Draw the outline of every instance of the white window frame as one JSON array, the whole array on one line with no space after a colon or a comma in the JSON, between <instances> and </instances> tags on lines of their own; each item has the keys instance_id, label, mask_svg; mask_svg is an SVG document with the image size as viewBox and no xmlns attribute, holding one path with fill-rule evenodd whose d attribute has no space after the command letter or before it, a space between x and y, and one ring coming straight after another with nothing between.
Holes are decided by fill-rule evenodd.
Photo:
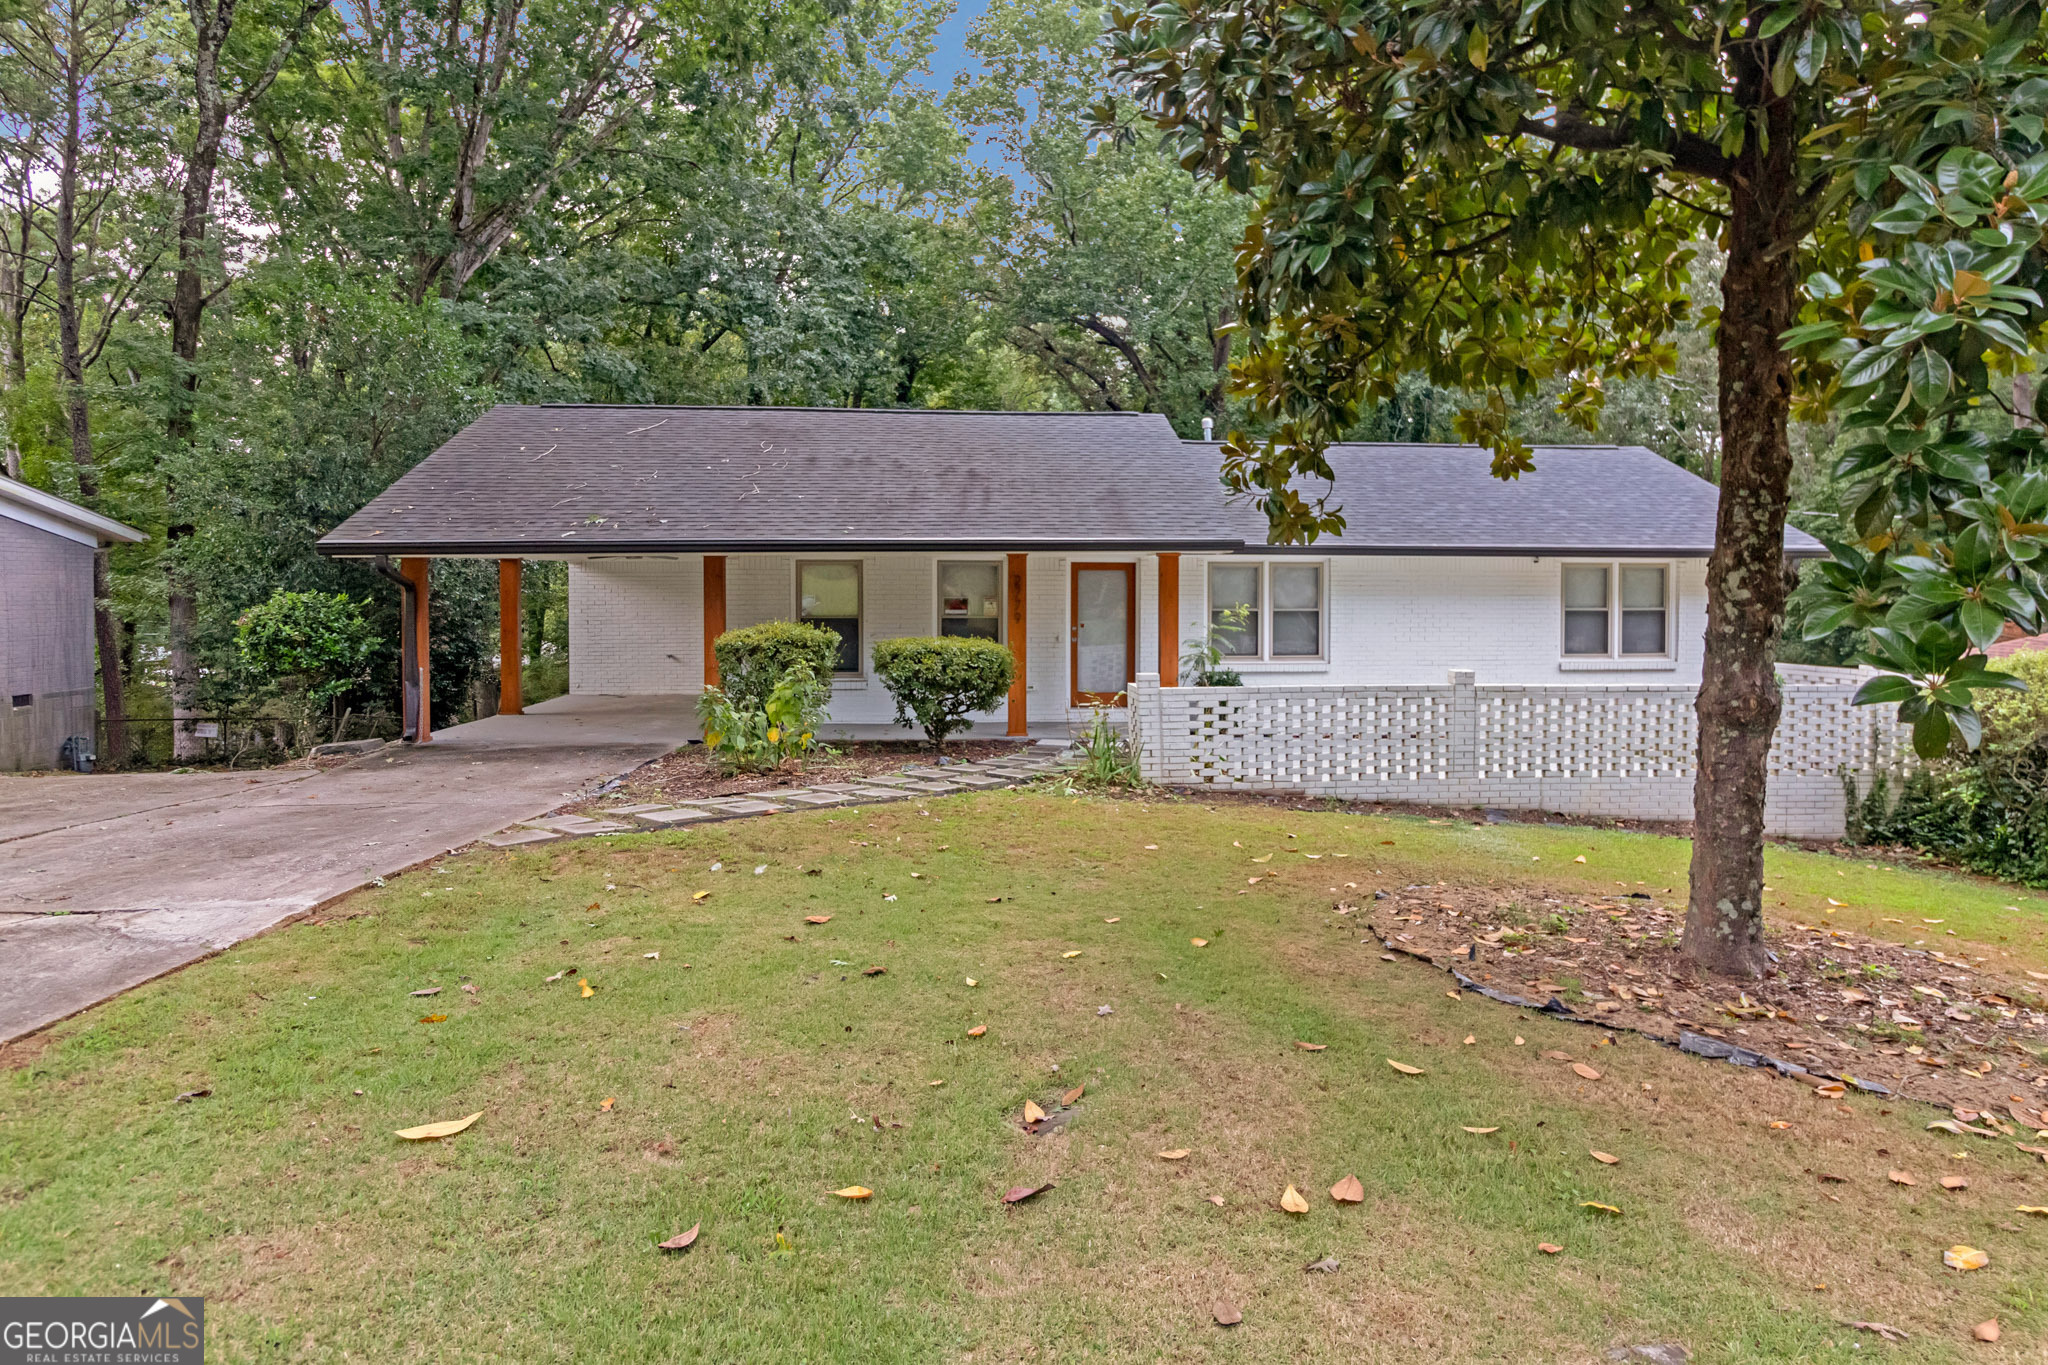
<instances>
[{"instance_id":1,"label":"white window frame","mask_svg":"<svg viewBox=\"0 0 2048 1365\"><path fill-rule=\"evenodd\" d=\"M1677 575L1675 563L1661 560L1560 560L1558 573L1559 601L1559 658L1566 665L1583 665L1590 661L1608 660L1622 663L1675 661L1677 645ZM1625 568L1653 568L1662 570L1664 575L1665 649L1655 653L1622 653L1623 607L1621 593L1621 570ZM1565 604L1564 582L1567 572L1575 568L1599 568L1607 575L1607 650L1602 653L1565 653L1566 614L1569 609Z\"/></svg>"},{"instance_id":2,"label":"white window frame","mask_svg":"<svg viewBox=\"0 0 2048 1365\"><path fill-rule=\"evenodd\" d=\"M1259 636L1257 654L1224 655L1224 664L1314 665L1328 662L1331 649L1331 622L1329 606L1331 585L1330 562L1326 559L1300 558L1253 559L1233 556L1208 559L1204 564L1202 577L1203 601L1200 623L1200 638L1206 639L1213 622L1211 590L1213 568L1253 568L1259 574ZM1274 655L1272 648L1273 617L1272 570L1276 566L1314 567L1319 571L1319 596L1317 605L1320 651L1315 654Z\"/></svg>"},{"instance_id":3,"label":"white window frame","mask_svg":"<svg viewBox=\"0 0 2048 1365\"><path fill-rule=\"evenodd\" d=\"M866 623L865 561L858 559L824 558L803 558L792 561L792 621L805 622L802 586L803 569L809 566L846 565L854 567L859 609L855 618L860 636L856 643L856 668L851 671L835 671L832 677L836 680L851 680L865 678L868 647Z\"/></svg>"},{"instance_id":4,"label":"white window frame","mask_svg":"<svg viewBox=\"0 0 2048 1365\"><path fill-rule=\"evenodd\" d=\"M947 565L993 566L997 575L997 627L996 642L1008 645L1007 620L1009 612L1007 559L970 556L939 557L933 559L930 589L934 615L932 634L939 637L942 633L945 616L940 584L943 568Z\"/></svg>"}]
</instances>

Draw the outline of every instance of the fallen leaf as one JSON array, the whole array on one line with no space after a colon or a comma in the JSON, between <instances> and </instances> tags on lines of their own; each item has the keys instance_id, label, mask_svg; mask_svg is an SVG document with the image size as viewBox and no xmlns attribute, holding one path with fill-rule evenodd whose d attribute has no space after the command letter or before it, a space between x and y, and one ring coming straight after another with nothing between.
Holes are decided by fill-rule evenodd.
<instances>
[{"instance_id":1,"label":"fallen leaf","mask_svg":"<svg viewBox=\"0 0 2048 1365\"><path fill-rule=\"evenodd\" d=\"M968 977L963 979L968 987L977 987L979 979Z\"/></svg>"},{"instance_id":2,"label":"fallen leaf","mask_svg":"<svg viewBox=\"0 0 2048 1365\"><path fill-rule=\"evenodd\" d=\"M1296 1040L1294 1044L1297 1049L1312 1052L1326 1050L1328 1045L1319 1043L1312 1043L1300 1040Z\"/></svg>"},{"instance_id":3,"label":"fallen leaf","mask_svg":"<svg viewBox=\"0 0 2048 1365\"><path fill-rule=\"evenodd\" d=\"M1605 1165L1612 1165L1619 1164L1620 1158L1605 1152L1594 1150L1589 1153L1593 1159Z\"/></svg>"},{"instance_id":4,"label":"fallen leaf","mask_svg":"<svg viewBox=\"0 0 2048 1365\"><path fill-rule=\"evenodd\" d=\"M1220 1196L1211 1195L1206 1197L1209 1202L1216 1206L1221 1207L1225 1206L1225 1200Z\"/></svg>"},{"instance_id":5,"label":"fallen leaf","mask_svg":"<svg viewBox=\"0 0 2048 1365\"><path fill-rule=\"evenodd\" d=\"M1525 1045L1525 1039L1520 1036L1516 1036L1513 1040L1514 1045L1519 1046Z\"/></svg>"},{"instance_id":6,"label":"fallen leaf","mask_svg":"<svg viewBox=\"0 0 2048 1365\"><path fill-rule=\"evenodd\" d=\"M1072 950L1062 953L1063 959L1072 959L1081 956L1081 950Z\"/></svg>"},{"instance_id":7,"label":"fallen leaf","mask_svg":"<svg viewBox=\"0 0 2048 1365\"><path fill-rule=\"evenodd\" d=\"M805 922L814 925L822 925L830 922L833 916L829 914L824 915L813 915L805 917Z\"/></svg>"},{"instance_id":8,"label":"fallen leaf","mask_svg":"<svg viewBox=\"0 0 2048 1365\"><path fill-rule=\"evenodd\" d=\"M1042 1122L1046 1116L1045 1111L1033 1101L1027 1100L1023 1107L1023 1122L1027 1124Z\"/></svg>"},{"instance_id":9,"label":"fallen leaf","mask_svg":"<svg viewBox=\"0 0 2048 1365\"><path fill-rule=\"evenodd\" d=\"M545 984L551 984L561 980L575 970L573 967L569 969L565 969L543 979Z\"/></svg>"},{"instance_id":10,"label":"fallen leaf","mask_svg":"<svg viewBox=\"0 0 2048 1365\"><path fill-rule=\"evenodd\" d=\"M1010 1204L1020 1203L1054 1187L1054 1182L1048 1182L1040 1185L1012 1187L1001 1196L1002 1203Z\"/></svg>"},{"instance_id":11,"label":"fallen leaf","mask_svg":"<svg viewBox=\"0 0 2048 1365\"><path fill-rule=\"evenodd\" d=\"M700 1222L679 1235L658 1244L658 1249L670 1251L684 1250L693 1244L697 1237L701 1226Z\"/></svg>"},{"instance_id":12,"label":"fallen leaf","mask_svg":"<svg viewBox=\"0 0 2048 1365\"><path fill-rule=\"evenodd\" d=\"M886 968L876 965L867 968L863 970L862 975L868 977L873 977L886 974Z\"/></svg>"},{"instance_id":13,"label":"fallen leaf","mask_svg":"<svg viewBox=\"0 0 2048 1365\"><path fill-rule=\"evenodd\" d=\"M1463 1131L1469 1134L1480 1135L1486 1135L1500 1131L1499 1126L1486 1127L1461 1126Z\"/></svg>"},{"instance_id":14,"label":"fallen leaf","mask_svg":"<svg viewBox=\"0 0 2048 1365\"><path fill-rule=\"evenodd\" d=\"M1976 1325L1973 1329L1972 1334L1974 1339L1982 1342L1993 1343L1997 1342L2001 1336L2001 1329L1997 1319L1991 1319Z\"/></svg>"},{"instance_id":15,"label":"fallen leaf","mask_svg":"<svg viewBox=\"0 0 2048 1365\"><path fill-rule=\"evenodd\" d=\"M693 893L691 898L694 903L701 903L708 898L712 893L708 890L702 890Z\"/></svg>"},{"instance_id":16,"label":"fallen leaf","mask_svg":"<svg viewBox=\"0 0 2048 1365\"><path fill-rule=\"evenodd\" d=\"M589 998L593 997L595 993L594 989L586 979L579 979L580 994L582 998Z\"/></svg>"},{"instance_id":17,"label":"fallen leaf","mask_svg":"<svg viewBox=\"0 0 2048 1365\"><path fill-rule=\"evenodd\" d=\"M1279 1207L1284 1211L1298 1215L1308 1213L1309 1206L1306 1200L1290 1182L1279 1200Z\"/></svg>"},{"instance_id":18,"label":"fallen leaf","mask_svg":"<svg viewBox=\"0 0 2048 1365\"><path fill-rule=\"evenodd\" d=\"M1819 1172L1816 1177L1823 1183L1848 1183L1848 1177L1839 1174L1824 1172Z\"/></svg>"},{"instance_id":19,"label":"fallen leaf","mask_svg":"<svg viewBox=\"0 0 2048 1365\"><path fill-rule=\"evenodd\" d=\"M1910 1173L1899 1170L1888 1171L1888 1177L1891 1182L1903 1186L1915 1186L1917 1181Z\"/></svg>"},{"instance_id":20,"label":"fallen leaf","mask_svg":"<svg viewBox=\"0 0 2048 1365\"><path fill-rule=\"evenodd\" d=\"M441 993L442 987L437 986L435 987L416 990L409 993L415 997L429 997Z\"/></svg>"},{"instance_id":21,"label":"fallen leaf","mask_svg":"<svg viewBox=\"0 0 2048 1365\"><path fill-rule=\"evenodd\" d=\"M1106 917L1103 922L1107 924L1114 924L1120 922L1120 917Z\"/></svg>"},{"instance_id":22,"label":"fallen leaf","mask_svg":"<svg viewBox=\"0 0 2048 1365\"><path fill-rule=\"evenodd\" d=\"M1584 864L1587 862L1587 858L1583 855L1578 855L1573 860L1575 864Z\"/></svg>"},{"instance_id":23,"label":"fallen leaf","mask_svg":"<svg viewBox=\"0 0 2048 1365\"><path fill-rule=\"evenodd\" d=\"M1555 1050L1545 1050L1541 1054L1545 1059L1568 1062L1573 1060L1570 1054Z\"/></svg>"},{"instance_id":24,"label":"fallen leaf","mask_svg":"<svg viewBox=\"0 0 2048 1365\"><path fill-rule=\"evenodd\" d=\"M460 1119L432 1123L395 1131L397 1136L408 1141L435 1140L457 1134L468 1128L481 1116L483 1111L478 1111Z\"/></svg>"},{"instance_id":25,"label":"fallen leaf","mask_svg":"<svg viewBox=\"0 0 2048 1365\"><path fill-rule=\"evenodd\" d=\"M933 1088L942 1087L945 1083L945 1079L935 1079L928 1082L928 1085Z\"/></svg>"},{"instance_id":26,"label":"fallen leaf","mask_svg":"<svg viewBox=\"0 0 2048 1365\"><path fill-rule=\"evenodd\" d=\"M1062 1105L1071 1106L1080 1100L1085 1092L1085 1084L1066 1091L1062 1098Z\"/></svg>"},{"instance_id":27,"label":"fallen leaf","mask_svg":"<svg viewBox=\"0 0 2048 1365\"><path fill-rule=\"evenodd\" d=\"M1542 1253L1548 1255L1556 1255L1562 1252L1564 1248L1557 1244L1543 1242L1538 1244L1537 1249Z\"/></svg>"},{"instance_id":28,"label":"fallen leaf","mask_svg":"<svg viewBox=\"0 0 2048 1365\"><path fill-rule=\"evenodd\" d=\"M986 1034L988 1030L987 1025L977 1025L967 1030L967 1036L972 1037L980 1037Z\"/></svg>"},{"instance_id":29,"label":"fallen leaf","mask_svg":"<svg viewBox=\"0 0 2048 1365\"><path fill-rule=\"evenodd\" d=\"M1954 1175L1940 1177L1939 1183L1943 1189L1951 1191L1960 1191L1968 1188L1969 1182L1967 1178Z\"/></svg>"},{"instance_id":30,"label":"fallen leaf","mask_svg":"<svg viewBox=\"0 0 2048 1365\"><path fill-rule=\"evenodd\" d=\"M1788 1129L1792 1126L1789 1122L1781 1120L1774 1120L1768 1123L1768 1127L1774 1130L1783 1130Z\"/></svg>"},{"instance_id":31,"label":"fallen leaf","mask_svg":"<svg viewBox=\"0 0 2048 1365\"><path fill-rule=\"evenodd\" d=\"M1463 1040L1463 1045L1472 1045L1476 1044L1476 1035L1467 1035Z\"/></svg>"},{"instance_id":32,"label":"fallen leaf","mask_svg":"<svg viewBox=\"0 0 2048 1365\"><path fill-rule=\"evenodd\" d=\"M1362 1203L1364 1196L1363 1184L1355 1174L1345 1176L1330 1188L1330 1195L1333 1201L1344 1203Z\"/></svg>"},{"instance_id":33,"label":"fallen leaf","mask_svg":"<svg viewBox=\"0 0 2048 1365\"><path fill-rule=\"evenodd\" d=\"M1199 948L1207 945L1209 941L1203 938L1190 938L1191 945Z\"/></svg>"},{"instance_id":34,"label":"fallen leaf","mask_svg":"<svg viewBox=\"0 0 2048 1365\"><path fill-rule=\"evenodd\" d=\"M1989 1264L1990 1257L1986 1251L1963 1245L1956 1245L1943 1252L1943 1261L1946 1266L1962 1271L1970 1271L1983 1268Z\"/></svg>"},{"instance_id":35,"label":"fallen leaf","mask_svg":"<svg viewBox=\"0 0 2048 1365\"><path fill-rule=\"evenodd\" d=\"M1387 1059L1388 1065L1398 1072L1405 1075L1416 1076L1425 1074L1424 1070L1392 1059Z\"/></svg>"},{"instance_id":36,"label":"fallen leaf","mask_svg":"<svg viewBox=\"0 0 2048 1365\"><path fill-rule=\"evenodd\" d=\"M643 959L648 960L659 960L660 955L659 950L643 954ZM471 988L465 987L466 990Z\"/></svg>"},{"instance_id":37,"label":"fallen leaf","mask_svg":"<svg viewBox=\"0 0 2048 1365\"><path fill-rule=\"evenodd\" d=\"M833 1191L837 1197L853 1201L865 1200L871 1197L873 1191L866 1187L854 1185Z\"/></svg>"},{"instance_id":38,"label":"fallen leaf","mask_svg":"<svg viewBox=\"0 0 2048 1365\"><path fill-rule=\"evenodd\" d=\"M2048 1216L2048 1206L2015 1206L2015 1211L2036 1216Z\"/></svg>"},{"instance_id":39,"label":"fallen leaf","mask_svg":"<svg viewBox=\"0 0 2048 1365\"><path fill-rule=\"evenodd\" d=\"M1571 1068L1575 1073L1584 1079L1594 1081L1601 1079L1601 1072L1583 1063L1574 1062Z\"/></svg>"},{"instance_id":40,"label":"fallen leaf","mask_svg":"<svg viewBox=\"0 0 2048 1365\"><path fill-rule=\"evenodd\" d=\"M1328 1274L1335 1273L1341 1268L1341 1261L1333 1254L1314 1262L1309 1263L1303 1267L1304 1272Z\"/></svg>"},{"instance_id":41,"label":"fallen leaf","mask_svg":"<svg viewBox=\"0 0 2048 1365\"><path fill-rule=\"evenodd\" d=\"M1852 1329L1871 1332L1890 1342L1902 1342L1908 1340L1908 1334L1892 1326L1876 1322L1844 1320L1844 1325Z\"/></svg>"},{"instance_id":42,"label":"fallen leaf","mask_svg":"<svg viewBox=\"0 0 2048 1365\"><path fill-rule=\"evenodd\" d=\"M1272 853L1255 856L1250 861L1261 864L1270 862L1274 856Z\"/></svg>"},{"instance_id":43,"label":"fallen leaf","mask_svg":"<svg viewBox=\"0 0 2048 1365\"><path fill-rule=\"evenodd\" d=\"M449 1017L445 1014L432 1014L420 1017L419 1022L423 1024L430 1024L443 1022Z\"/></svg>"},{"instance_id":44,"label":"fallen leaf","mask_svg":"<svg viewBox=\"0 0 2048 1365\"><path fill-rule=\"evenodd\" d=\"M1586 1208L1619 1216L1622 1212L1618 1207L1611 1205L1594 1201L1583 1201L1579 1206Z\"/></svg>"},{"instance_id":45,"label":"fallen leaf","mask_svg":"<svg viewBox=\"0 0 2048 1365\"><path fill-rule=\"evenodd\" d=\"M1171 1161L1177 1161L1186 1158L1190 1153L1190 1149L1172 1149L1159 1152L1155 1155L1160 1159Z\"/></svg>"},{"instance_id":46,"label":"fallen leaf","mask_svg":"<svg viewBox=\"0 0 2048 1365\"><path fill-rule=\"evenodd\" d=\"M1241 1323L1243 1314L1227 1300L1218 1299L1212 1306L1212 1313L1218 1325L1231 1326Z\"/></svg>"},{"instance_id":47,"label":"fallen leaf","mask_svg":"<svg viewBox=\"0 0 2048 1365\"><path fill-rule=\"evenodd\" d=\"M601 1112L610 1112L615 1108L616 1102L615 1097L606 1097L600 1104L599 1108Z\"/></svg>"},{"instance_id":48,"label":"fallen leaf","mask_svg":"<svg viewBox=\"0 0 2048 1365\"><path fill-rule=\"evenodd\" d=\"M197 1099L207 1098L211 1096L212 1092L210 1088L206 1088L186 1092L182 1092L175 1096L174 1102L189 1103Z\"/></svg>"}]
</instances>

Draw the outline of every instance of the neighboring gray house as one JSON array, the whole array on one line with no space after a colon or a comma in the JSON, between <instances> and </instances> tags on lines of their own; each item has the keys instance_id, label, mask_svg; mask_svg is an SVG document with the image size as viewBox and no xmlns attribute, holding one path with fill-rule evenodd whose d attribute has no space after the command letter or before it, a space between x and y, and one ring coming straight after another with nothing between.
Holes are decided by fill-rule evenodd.
<instances>
[{"instance_id":1,"label":"neighboring gray house","mask_svg":"<svg viewBox=\"0 0 2048 1365\"><path fill-rule=\"evenodd\" d=\"M56 767L65 739L78 735L93 743L96 712L93 561L97 546L142 541L142 532L17 480L0 476L0 771Z\"/></svg>"}]
</instances>

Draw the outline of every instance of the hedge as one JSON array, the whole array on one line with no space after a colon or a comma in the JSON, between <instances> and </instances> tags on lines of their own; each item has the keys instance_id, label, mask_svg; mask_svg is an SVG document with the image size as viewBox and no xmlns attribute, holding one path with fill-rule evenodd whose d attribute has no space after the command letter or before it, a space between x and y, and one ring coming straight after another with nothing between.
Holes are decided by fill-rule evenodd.
<instances>
[{"instance_id":1,"label":"hedge","mask_svg":"<svg viewBox=\"0 0 2048 1365\"><path fill-rule=\"evenodd\" d=\"M809 663L815 678L829 681L835 671L840 641L837 631L792 621L773 621L727 631L716 638L713 648L720 674L719 687L729 700L745 709L762 709L779 681L794 664Z\"/></svg>"},{"instance_id":2,"label":"hedge","mask_svg":"<svg viewBox=\"0 0 2048 1365\"><path fill-rule=\"evenodd\" d=\"M992 710L1007 695L1015 674L1015 659L1008 648L994 641L970 637L911 637L878 641L873 648L873 667L896 701L898 725L919 725L936 748L941 748L948 735L970 728L969 714Z\"/></svg>"}]
</instances>

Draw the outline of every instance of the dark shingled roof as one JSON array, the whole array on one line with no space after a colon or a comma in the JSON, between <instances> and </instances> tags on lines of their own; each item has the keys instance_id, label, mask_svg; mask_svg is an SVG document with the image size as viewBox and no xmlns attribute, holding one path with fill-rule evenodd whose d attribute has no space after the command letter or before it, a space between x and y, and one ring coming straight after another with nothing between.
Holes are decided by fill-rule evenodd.
<instances>
[{"instance_id":1,"label":"dark shingled roof","mask_svg":"<svg viewBox=\"0 0 2048 1365\"><path fill-rule=\"evenodd\" d=\"M1331 447L1326 455L1336 477L1330 496L1348 522L1343 536L1306 546L1272 547L1274 553L1708 556L1714 547L1718 488L1641 446L1546 446L1533 448L1534 470L1513 481L1492 477L1490 454L1477 446L1437 444L1344 444ZM1258 506L1239 499L1230 508L1238 534L1255 546L1266 540L1267 518ZM1803 532L1788 527L1785 548L1797 557L1825 555L1824 546ZM1322 486L1307 480L1296 485L1305 498Z\"/></svg>"},{"instance_id":2,"label":"dark shingled roof","mask_svg":"<svg viewBox=\"0 0 2048 1365\"><path fill-rule=\"evenodd\" d=\"M1255 549L1265 547L1266 519L1254 505L1227 501L1218 481L1216 446L1180 441L1161 415L856 409L502 405L481 417L318 543L323 554L541 556L569 554L828 549ZM1509 483L1491 478L1488 455L1474 446L1342 444L1329 451L1348 528L1344 536L1277 552L1381 554L1579 554L1705 557L1713 548L1717 489L1642 447L1538 447L1535 471ZM1792 554L1823 553L1810 536L1787 531Z\"/></svg>"},{"instance_id":3,"label":"dark shingled roof","mask_svg":"<svg viewBox=\"0 0 2048 1365\"><path fill-rule=\"evenodd\" d=\"M805 549L854 544L879 548L1221 548L1235 545L1215 469L1190 455L1163 416L1131 413L1001 413L896 409L502 405L469 426L318 543L324 553L557 555L581 550L637 552Z\"/></svg>"}]
</instances>

